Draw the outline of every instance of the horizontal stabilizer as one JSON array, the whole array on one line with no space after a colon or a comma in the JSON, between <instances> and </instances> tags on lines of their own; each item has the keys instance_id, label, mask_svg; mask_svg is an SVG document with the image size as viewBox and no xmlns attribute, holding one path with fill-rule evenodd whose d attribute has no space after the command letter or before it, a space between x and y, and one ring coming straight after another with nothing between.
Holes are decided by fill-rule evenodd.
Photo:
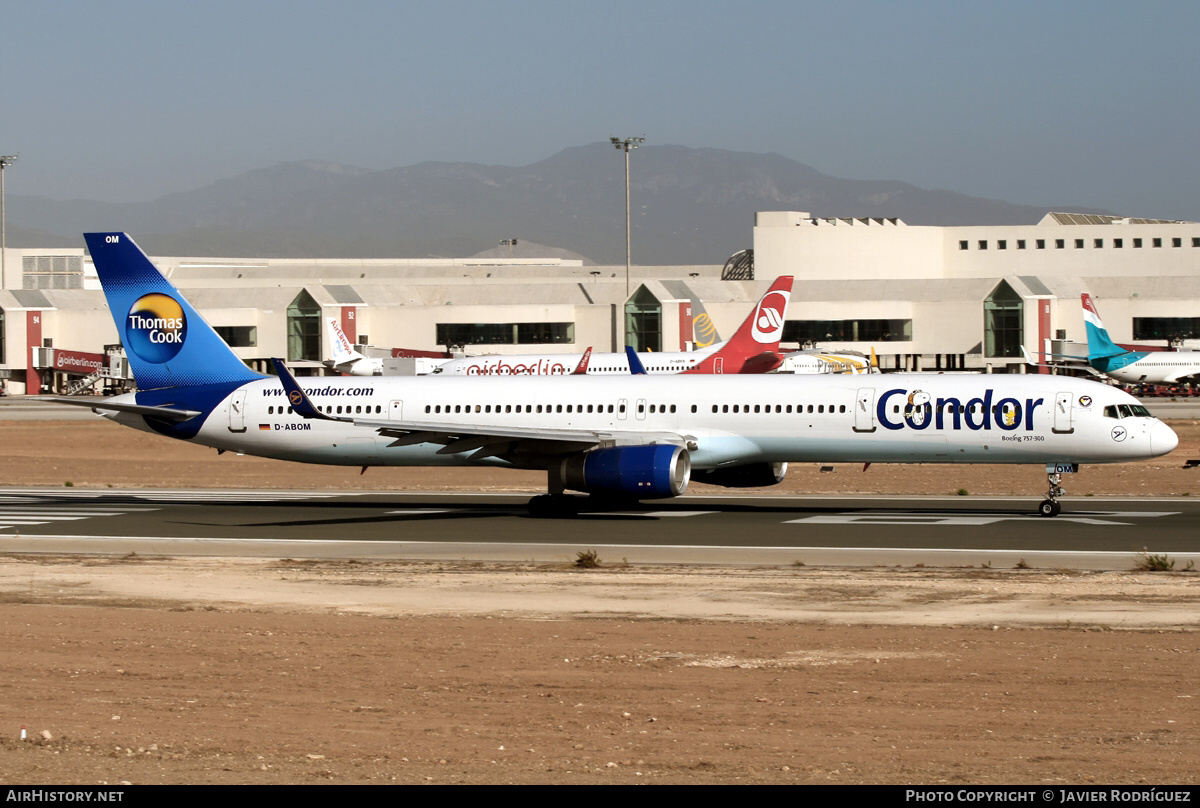
<instances>
[{"instance_id":1,"label":"horizontal stabilizer","mask_svg":"<svg viewBox=\"0 0 1200 808\"><path fill-rule=\"evenodd\" d=\"M163 420L175 422L185 421L203 414L199 411L160 406L151 406L126 403L120 403L94 397L81 397L77 398L53 396L30 396L27 400L44 401L90 408L94 410L103 410L129 413L157 418Z\"/></svg>"}]
</instances>

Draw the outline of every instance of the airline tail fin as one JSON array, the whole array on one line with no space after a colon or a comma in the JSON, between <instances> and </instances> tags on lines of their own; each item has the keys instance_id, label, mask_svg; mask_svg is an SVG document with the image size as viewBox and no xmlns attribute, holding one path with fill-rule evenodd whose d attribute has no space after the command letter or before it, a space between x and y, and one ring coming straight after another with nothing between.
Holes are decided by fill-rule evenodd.
<instances>
[{"instance_id":1,"label":"airline tail fin","mask_svg":"<svg viewBox=\"0 0 1200 808\"><path fill-rule=\"evenodd\" d=\"M648 375L635 349L631 346L626 346L625 350L631 375Z\"/></svg>"},{"instance_id":2,"label":"airline tail fin","mask_svg":"<svg viewBox=\"0 0 1200 808\"><path fill-rule=\"evenodd\" d=\"M733 336L717 350L683 373L692 374L733 373L765 373L778 367L782 360L778 350L793 282L793 276L780 276L759 301L755 308Z\"/></svg>"},{"instance_id":3,"label":"airline tail fin","mask_svg":"<svg viewBox=\"0 0 1200 808\"><path fill-rule=\"evenodd\" d=\"M697 349L711 346L721 342L721 337L707 312L702 301L694 298L692 303L693 325L693 343Z\"/></svg>"},{"instance_id":4,"label":"airline tail fin","mask_svg":"<svg viewBox=\"0 0 1200 808\"><path fill-rule=\"evenodd\" d=\"M357 351L346 336L336 318L327 318L326 323L328 328L332 366L336 367L364 359L364 355Z\"/></svg>"},{"instance_id":5,"label":"airline tail fin","mask_svg":"<svg viewBox=\"0 0 1200 808\"><path fill-rule=\"evenodd\" d=\"M586 350L577 366L570 375L587 375L587 370L592 352L592 346L589 346Z\"/></svg>"},{"instance_id":6,"label":"airline tail fin","mask_svg":"<svg viewBox=\"0 0 1200 808\"><path fill-rule=\"evenodd\" d=\"M1082 293L1081 299L1088 345L1088 359L1092 360L1121 355L1129 353L1126 349L1120 347L1113 342L1102 322L1094 303L1088 293Z\"/></svg>"},{"instance_id":7,"label":"airline tail fin","mask_svg":"<svg viewBox=\"0 0 1200 808\"><path fill-rule=\"evenodd\" d=\"M87 233L84 237L139 390L231 383L242 383L266 377L247 367L149 260L133 239L124 233Z\"/></svg>"}]
</instances>

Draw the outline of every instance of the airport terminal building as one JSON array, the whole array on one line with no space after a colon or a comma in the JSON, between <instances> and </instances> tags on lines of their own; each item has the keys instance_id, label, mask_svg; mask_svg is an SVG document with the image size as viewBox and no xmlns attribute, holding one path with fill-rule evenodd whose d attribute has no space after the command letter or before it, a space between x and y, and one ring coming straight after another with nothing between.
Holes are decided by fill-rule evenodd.
<instances>
[{"instance_id":1,"label":"airport terminal building","mask_svg":"<svg viewBox=\"0 0 1200 808\"><path fill-rule=\"evenodd\" d=\"M692 310L702 303L721 336L731 335L775 277L791 273L795 278L784 343L877 352L883 369L1026 371L1020 346L1048 351L1053 341L1085 341L1079 294L1090 292L1116 341L1158 343L1200 340L1200 223L1050 212L1034 226L909 226L899 219L821 218L802 211L758 212L753 229L753 251L723 266L635 266L627 279L625 266L592 266L570 259L247 259L232 257L150 257L249 365L264 370L274 355L317 371L328 351L325 320L336 317L351 341L431 353L458 349L468 354L618 351L626 344L652 351L686 350L693 345ZM0 380L10 395L49 389L64 392L101 384L106 375L122 376L118 337L89 258L82 250L8 249L0 285Z\"/></svg>"}]
</instances>

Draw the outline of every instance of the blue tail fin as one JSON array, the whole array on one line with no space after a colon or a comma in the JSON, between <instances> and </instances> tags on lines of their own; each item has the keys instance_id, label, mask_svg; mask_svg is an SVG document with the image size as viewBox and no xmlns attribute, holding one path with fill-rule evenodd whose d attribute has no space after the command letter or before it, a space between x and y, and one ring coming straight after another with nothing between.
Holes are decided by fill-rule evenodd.
<instances>
[{"instance_id":1,"label":"blue tail fin","mask_svg":"<svg viewBox=\"0 0 1200 808\"><path fill-rule=\"evenodd\" d=\"M123 233L90 233L84 235L139 390L253 381L265 377L249 369L200 316L169 281L156 269L132 238Z\"/></svg>"}]
</instances>

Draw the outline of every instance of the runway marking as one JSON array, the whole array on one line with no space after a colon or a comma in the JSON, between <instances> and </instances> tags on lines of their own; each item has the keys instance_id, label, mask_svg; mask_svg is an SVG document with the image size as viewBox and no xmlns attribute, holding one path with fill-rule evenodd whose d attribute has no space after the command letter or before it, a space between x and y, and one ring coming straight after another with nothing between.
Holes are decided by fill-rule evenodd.
<instances>
[{"instance_id":1,"label":"runway marking","mask_svg":"<svg viewBox=\"0 0 1200 808\"><path fill-rule=\"evenodd\" d=\"M43 503L48 499L92 499L169 501L265 502L364 496L367 492L258 492L248 491L126 490L116 489L83 491L50 489L4 489L0 496L0 505L6 502L23 503Z\"/></svg>"},{"instance_id":2,"label":"runway marking","mask_svg":"<svg viewBox=\"0 0 1200 808\"><path fill-rule=\"evenodd\" d=\"M133 512L144 512L160 510L156 508L98 508L78 509L58 503L44 503L41 507L26 505L11 506L0 502L0 530L22 526L44 525L57 522L74 521L97 517L120 516Z\"/></svg>"},{"instance_id":3,"label":"runway marking","mask_svg":"<svg viewBox=\"0 0 1200 808\"><path fill-rule=\"evenodd\" d=\"M1027 521L1048 524L1047 518L1035 515L1015 514L967 514L952 512L915 514L882 512L866 513L846 512L848 513L818 515L786 521L782 524L883 525L980 526L1003 521ZM1060 515L1053 518L1054 522L1069 522L1098 525L1130 525L1135 523L1118 519L1154 518L1177 515L1181 512L1117 511L1094 511L1071 515Z\"/></svg>"}]
</instances>

